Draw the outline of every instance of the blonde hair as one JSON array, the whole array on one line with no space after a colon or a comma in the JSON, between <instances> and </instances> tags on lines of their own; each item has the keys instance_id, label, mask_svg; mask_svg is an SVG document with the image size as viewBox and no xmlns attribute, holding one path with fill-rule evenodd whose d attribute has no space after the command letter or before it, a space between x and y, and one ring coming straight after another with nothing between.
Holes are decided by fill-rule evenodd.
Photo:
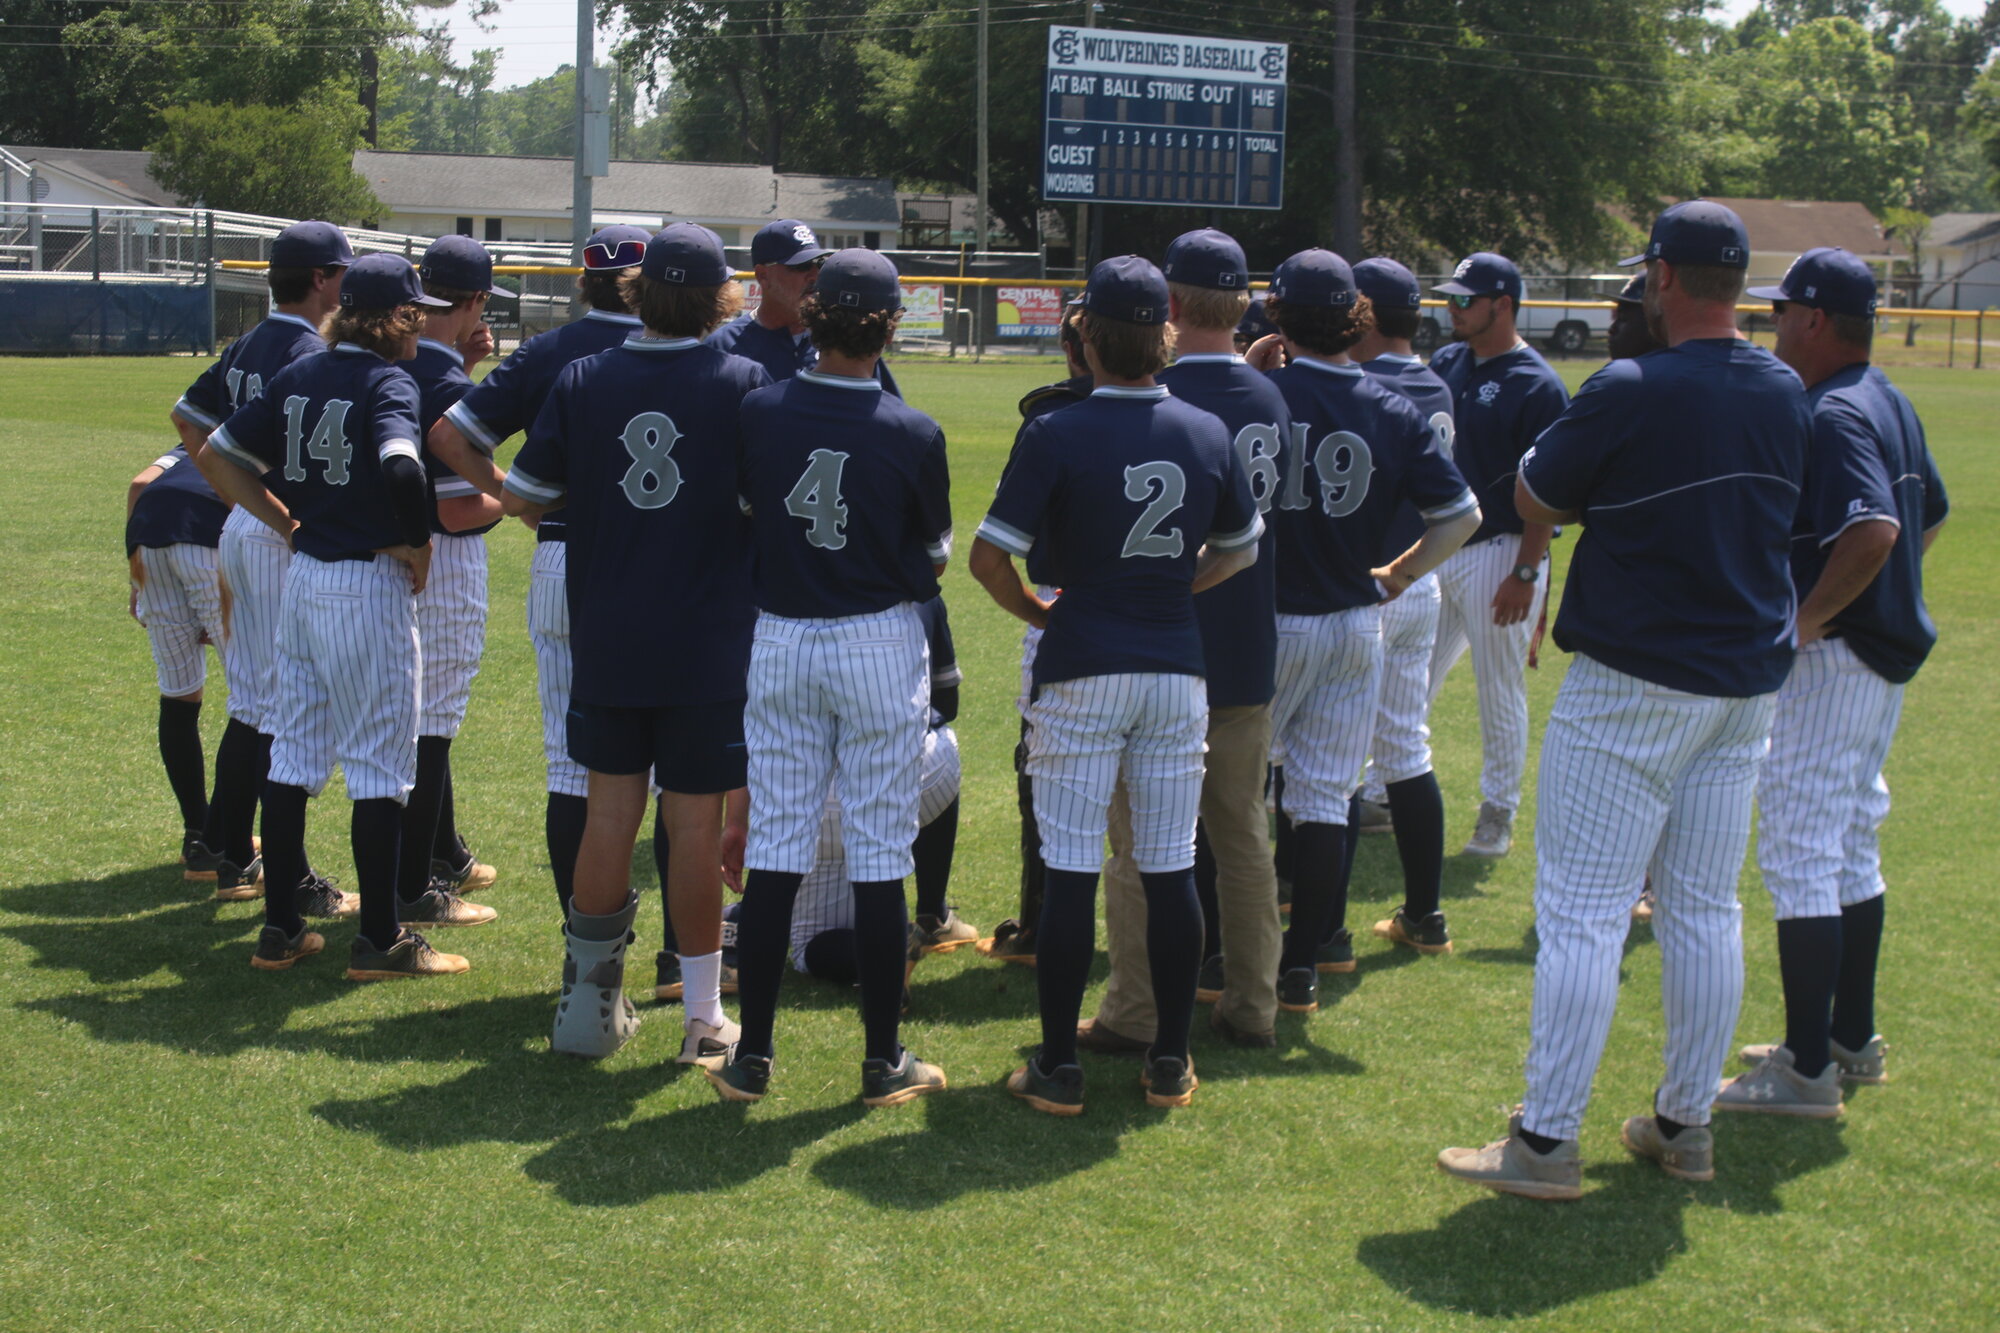
<instances>
[{"instance_id":1,"label":"blonde hair","mask_svg":"<svg viewBox=\"0 0 2000 1333\"><path fill-rule=\"evenodd\" d=\"M321 327L321 335L330 347L338 343L348 343L362 347L392 361L399 359L407 339L422 330L424 318L423 308L413 305L402 305L387 309L376 308L368 309L337 308L328 314Z\"/></svg>"},{"instance_id":2,"label":"blonde hair","mask_svg":"<svg viewBox=\"0 0 2000 1333\"><path fill-rule=\"evenodd\" d=\"M1223 290L1170 281L1169 292L1179 302L1179 313L1175 321L1191 329L1213 331L1232 330L1241 322L1251 302L1248 290Z\"/></svg>"}]
</instances>

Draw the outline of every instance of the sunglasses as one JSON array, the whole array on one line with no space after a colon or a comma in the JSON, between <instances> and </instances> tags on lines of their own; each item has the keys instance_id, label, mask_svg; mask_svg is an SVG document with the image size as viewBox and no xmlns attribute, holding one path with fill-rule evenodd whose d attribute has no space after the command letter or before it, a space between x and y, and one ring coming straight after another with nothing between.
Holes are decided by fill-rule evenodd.
<instances>
[{"instance_id":1,"label":"sunglasses","mask_svg":"<svg viewBox=\"0 0 2000 1333\"><path fill-rule=\"evenodd\" d=\"M587 245L584 251L584 267L591 269L624 268L642 264L645 253L645 246L643 242L629 241L620 242L615 246L602 243Z\"/></svg>"},{"instance_id":2,"label":"sunglasses","mask_svg":"<svg viewBox=\"0 0 2000 1333\"><path fill-rule=\"evenodd\" d=\"M1467 309L1476 301L1490 298L1490 294L1449 294L1448 298L1451 305L1459 309Z\"/></svg>"}]
</instances>

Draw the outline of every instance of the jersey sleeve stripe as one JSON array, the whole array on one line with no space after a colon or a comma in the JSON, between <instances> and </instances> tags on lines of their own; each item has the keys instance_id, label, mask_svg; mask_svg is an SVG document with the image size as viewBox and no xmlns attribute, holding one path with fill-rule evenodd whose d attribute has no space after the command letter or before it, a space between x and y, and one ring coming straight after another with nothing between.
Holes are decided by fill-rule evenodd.
<instances>
[{"instance_id":1,"label":"jersey sleeve stripe","mask_svg":"<svg viewBox=\"0 0 2000 1333\"><path fill-rule=\"evenodd\" d=\"M1261 514L1253 517L1253 523L1239 532L1226 534L1210 533L1206 543L1211 549L1225 551L1238 549L1252 544L1260 539L1264 531L1264 524Z\"/></svg>"},{"instance_id":2,"label":"jersey sleeve stripe","mask_svg":"<svg viewBox=\"0 0 2000 1333\"><path fill-rule=\"evenodd\" d=\"M438 480L434 487L434 493L439 499L471 497L481 493L471 483L455 476L449 479Z\"/></svg>"},{"instance_id":3,"label":"jersey sleeve stripe","mask_svg":"<svg viewBox=\"0 0 2000 1333\"><path fill-rule=\"evenodd\" d=\"M183 397L175 405L172 414L200 428L213 431L220 423L219 419L203 411L191 403L187 398Z\"/></svg>"},{"instance_id":4,"label":"jersey sleeve stripe","mask_svg":"<svg viewBox=\"0 0 2000 1333\"><path fill-rule=\"evenodd\" d=\"M164 471L172 468L177 465L180 460L176 454L171 452L162 455L155 459L151 465Z\"/></svg>"},{"instance_id":5,"label":"jersey sleeve stripe","mask_svg":"<svg viewBox=\"0 0 2000 1333\"><path fill-rule=\"evenodd\" d=\"M1537 492L1529 478L1525 468L1516 474L1519 483L1536 503L1545 509L1555 513L1565 512L1566 507L1549 503L1542 495Z\"/></svg>"},{"instance_id":6,"label":"jersey sleeve stripe","mask_svg":"<svg viewBox=\"0 0 2000 1333\"><path fill-rule=\"evenodd\" d=\"M948 561L953 547L953 530L948 528L934 541L927 545L927 551L934 563L942 563Z\"/></svg>"},{"instance_id":7,"label":"jersey sleeve stripe","mask_svg":"<svg viewBox=\"0 0 2000 1333\"><path fill-rule=\"evenodd\" d=\"M1472 511L1478 507L1476 498L1471 490L1467 488L1460 496L1444 505L1419 511L1427 525L1436 525Z\"/></svg>"},{"instance_id":8,"label":"jersey sleeve stripe","mask_svg":"<svg viewBox=\"0 0 2000 1333\"><path fill-rule=\"evenodd\" d=\"M934 687L948 687L961 684L963 679L962 672L955 663L941 671L932 673L932 683Z\"/></svg>"},{"instance_id":9,"label":"jersey sleeve stripe","mask_svg":"<svg viewBox=\"0 0 2000 1333\"><path fill-rule=\"evenodd\" d=\"M1016 556L1025 557L1033 546L1033 538L1010 526L989 513L977 529L976 536L984 539Z\"/></svg>"},{"instance_id":10,"label":"jersey sleeve stripe","mask_svg":"<svg viewBox=\"0 0 2000 1333\"><path fill-rule=\"evenodd\" d=\"M383 462L393 457L406 457L414 461L420 461L420 455L416 442L402 438L391 438L382 442L378 450L378 456Z\"/></svg>"},{"instance_id":11,"label":"jersey sleeve stripe","mask_svg":"<svg viewBox=\"0 0 2000 1333\"><path fill-rule=\"evenodd\" d=\"M1900 532L1901 526L1900 520L1895 516L1877 511L1866 511L1853 514L1833 533L1821 539L1818 544L1823 548L1832 544L1850 528L1862 523L1874 522L1885 523L1895 528Z\"/></svg>"},{"instance_id":12,"label":"jersey sleeve stripe","mask_svg":"<svg viewBox=\"0 0 2000 1333\"><path fill-rule=\"evenodd\" d=\"M226 428L219 426L208 437L207 444L234 464L260 477L269 469L262 460L241 447L230 435Z\"/></svg>"},{"instance_id":13,"label":"jersey sleeve stripe","mask_svg":"<svg viewBox=\"0 0 2000 1333\"><path fill-rule=\"evenodd\" d=\"M566 487L545 482L526 473L517 466L509 471L503 488L511 491L534 503L549 504L561 498L566 492Z\"/></svg>"},{"instance_id":14,"label":"jersey sleeve stripe","mask_svg":"<svg viewBox=\"0 0 2000 1333\"><path fill-rule=\"evenodd\" d=\"M500 442L482 421L474 415L466 405L466 400L462 399L446 410L444 415L474 447L489 456L495 453Z\"/></svg>"},{"instance_id":15,"label":"jersey sleeve stripe","mask_svg":"<svg viewBox=\"0 0 2000 1333\"><path fill-rule=\"evenodd\" d=\"M1614 504L1601 504L1592 506L1593 511L1600 513L1632 507L1660 499L1666 496L1704 486L1739 480L1775 483L1784 488L1796 492L1800 490L1799 484L1787 478L1773 474L1762 474L1751 472L1737 472L1704 479L1667 489L1631 500Z\"/></svg>"}]
</instances>

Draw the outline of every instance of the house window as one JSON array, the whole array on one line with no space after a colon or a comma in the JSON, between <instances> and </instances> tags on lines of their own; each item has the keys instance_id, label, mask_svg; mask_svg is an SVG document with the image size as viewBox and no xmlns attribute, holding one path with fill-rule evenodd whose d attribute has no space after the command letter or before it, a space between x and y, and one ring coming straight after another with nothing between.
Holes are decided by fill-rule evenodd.
<instances>
[{"instance_id":1,"label":"house window","mask_svg":"<svg viewBox=\"0 0 2000 1333\"><path fill-rule=\"evenodd\" d=\"M456 234L470 237L473 233L473 225L474 219L470 217L457 217L454 230Z\"/></svg>"},{"instance_id":2,"label":"house window","mask_svg":"<svg viewBox=\"0 0 2000 1333\"><path fill-rule=\"evenodd\" d=\"M485 241L490 242L499 242L502 238L502 218L487 218L484 222Z\"/></svg>"}]
</instances>

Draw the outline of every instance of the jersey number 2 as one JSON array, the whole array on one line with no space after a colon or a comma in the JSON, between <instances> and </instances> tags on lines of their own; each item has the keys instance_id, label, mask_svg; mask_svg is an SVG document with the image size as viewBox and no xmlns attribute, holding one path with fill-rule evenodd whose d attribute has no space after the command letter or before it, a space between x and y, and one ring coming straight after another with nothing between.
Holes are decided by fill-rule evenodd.
<instances>
[{"instance_id":1,"label":"jersey number 2","mask_svg":"<svg viewBox=\"0 0 2000 1333\"><path fill-rule=\"evenodd\" d=\"M807 466L785 501L788 515L807 521L806 538L811 546L828 550L841 550L847 541L843 530L848 518L848 509L841 495L842 473L849 454L816 448L809 456Z\"/></svg>"},{"instance_id":2,"label":"jersey number 2","mask_svg":"<svg viewBox=\"0 0 2000 1333\"><path fill-rule=\"evenodd\" d=\"M324 480L327 485L342 486L348 484L353 447L345 432L345 419L353 404L348 400L328 399L309 436L305 431L304 414L311 399L293 394L284 403L287 445L284 475L289 482L300 483L309 479L303 458L310 457L324 463Z\"/></svg>"},{"instance_id":3,"label":"jersey number 2","mask_svg":"<svg viewBox=\"0 0 2000 1333\"><path fill-rule=\"evenodd\" d=\"M1180 557L1185 549L1182 529L1176 527L1163 534L1157 530L1184 503L1186 491L1186 475L1178 465L1163 460L1126 467L1124 491L1126 499L1138 502L1150 501L1127 535L1120 557Z\"/></svg>"},{"instance_id":4,"label":"jersey number 2","mask_svg":"<svg viewBox=\"0 0 2000 1333\"><path fill-rule=\"evenodd\" d=\"M621 440L632 461L620 483L627 500L638 510L662 509L674 499L682 480L680 470L669 454L682 435L670 418L658 412L646 412L632 418L622 432Z\"/></svg>"}]
</instances>

